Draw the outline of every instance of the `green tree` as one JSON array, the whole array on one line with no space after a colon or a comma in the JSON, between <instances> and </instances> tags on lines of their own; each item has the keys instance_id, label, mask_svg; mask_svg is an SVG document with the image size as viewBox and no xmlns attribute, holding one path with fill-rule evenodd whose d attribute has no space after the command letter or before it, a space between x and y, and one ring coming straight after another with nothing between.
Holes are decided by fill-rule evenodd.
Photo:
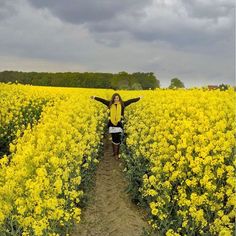
<instances>
[{"instance_id":1,"label":"green tree","mask_svg":"<svg viewBox=\"0 0 236 236\"><path fill-rule=\"evenodd\" d=\"M132 90L142 90L142 87L140 83L133 83L131 86Z\"/></svg>"},{"instance_id":2,"label":"green tree","mask_svg":"<svg viewBox=\"0 0 236 236\"><path fill-rule=\"evenodd\" d=\"M157 87L161 87L153 72L148 73L140 72L130 74L124 71L120 72L117 74L108 73L86 72L82 73L78 72L58 72L54 73L48 72L34 72L8 71L0 72L0 82L8 83L9 82L13 83L17 81L22 84L28 84L44 86L74 87L99 88L127 89L153 89Z\"/></svg>"},{"instance_id":3,"label":"green tree","mask_svg":"<svg viewBox=\"0 0 236 236\"><path fill-rule=\"evenodd\" d=\"M177 78L173 78L172 80L171 78L171 83L169 87L170 89L177 88L184 88L185 87L182 81Z\"/></svg>"},{"instance_id":4,"label":"green tree","mask_svg":"<svg viewBox=\"0 0 236 236\"><path fill-rule=\"evenodd\" d=\"M228 90L229 86L230 85L224 84L223 83L218 86L221 91L223 91Z\"/></svg>"},{"instance_id":5,"label":"green tree","mask_svg":"<svg viewBox=\"0 0 236 236\"><path fill-rule=\"evenodd\" d=\"M118 89L130 89L129 82L129 75L128 73L123 71L124 72L119 72L118 74L114 75L111 81L111 85L113 89L117 90Z\"/></svg>"}]
</instances>

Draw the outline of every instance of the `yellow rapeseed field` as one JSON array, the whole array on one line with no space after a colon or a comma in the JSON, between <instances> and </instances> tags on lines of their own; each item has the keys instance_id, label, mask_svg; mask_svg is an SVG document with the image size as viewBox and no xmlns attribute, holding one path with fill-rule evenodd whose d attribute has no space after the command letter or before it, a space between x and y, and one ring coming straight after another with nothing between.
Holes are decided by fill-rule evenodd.
<instances>
[{"instance_id":1,"label":"yellow rapeseed field","mask_svg":"<svg viewBox=\"0 0 236 236\"><path fill-rule=\"evenodd\" d=\"M148 169L142 176L143 183L139 190L143 198L147 200L150 214L150 223L157 232L168 235L202 235L206 233L213 235L232 235L234 229L236 196L235 191L236 182L235 175L235 153L236 123L235 119L236 105L235 93L232 88L227 91L208 91L204 89L180 90L157 90L145 96L142 102L135 104L126 114L127 123L125 127L128 137L126 143L132 155L124 155L126 162L138 166L145 158L149 164ZM132 171L132 166L130 166L128 171Z\"/></svg>"},{"instance_id":2,"label":"yellow rapeseed field","mask_svg":"<svg viewBox=\"0 0 236 236\"><path fill-rule=\"evenodd\" d=\"M61 235L63 228L69 229L73 220L80 221L80 208L77 206L83 193L79 186L81 182L81 170L86 171L94 163L98 163L98 150L105 123L104 121L106 113L96 108L102 106L99 104L93 104L89 99L90 93L86 90L81 90L53 88L32 87L19 85L1 85L1 93L10 92L12 97L17 96L18 92L22 90L21 100L29 101L38 98L51 100L50 105L45 105L42 110L41 116L37 124L35 121L33 126L27 125L23 130L23 136L21 126L19 131L19 126L14 126L17 136L10 145L11 158L5 154L0 160L0 235L8 235L9 231L13 235ZM28 103L23 104L14 97L11 110L15 111L13 117L4 119L6 122L2 122L2 127L7 126L9 120L14 119L21 107ZM7 111L9 97L7 94L1 105L1 111Z\"/></svg>"},{"instance_id":3,"label":"yellow rapeseed field","mask_svg":"<svg viewBox=\"0 0 236 236\"><path fill-rule=\"evenodd\" d=\"M141 101L130 106L125 111L125 124L124 128L127 135L122 150L122 161L124 161L126 173L133 181L137 175L140 181L136 191L146 204L150 217L149 222L155 232L161 235L213 235L232 235L234 228L236 195L234 189L236 182L235 175L235 150L236 124L235 120L236 104L235 93L232 88L225 91L211 91L201 88L188 89L181 89L177 90L159 89L151 91L117 91L124 100L142 95L145 97ZM1 148L8 151L0 155L0 235L69 235L74 222L80 223L81 209L79 205L84 192L80 185L86 173L100 161L99 152L108 116L108 111L104 105L91 99L90 96L95 95L109 100L114 92L113 90L73 88L41 87L25 85L16 85L0 84L0 122L0 144L7 146ZM131 185L138 184L135 180Z\"/></svg>"}]
</instances>

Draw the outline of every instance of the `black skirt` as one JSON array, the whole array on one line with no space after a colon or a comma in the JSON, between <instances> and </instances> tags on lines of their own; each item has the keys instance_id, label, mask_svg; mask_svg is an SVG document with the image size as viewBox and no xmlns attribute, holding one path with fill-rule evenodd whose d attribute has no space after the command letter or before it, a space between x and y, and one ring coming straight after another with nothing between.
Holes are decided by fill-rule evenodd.
<instances>
[{"instance_id":1,"label":"black skirt","mask_svg":"<svg viewBox=\"0 0 236 236\"><path fill-rule=\"evenodd\" d=\"M117 144L115 145L121 144L122 140L121 133L113 133L111 134L112 138L112 143Z\"/></svg>"}]
</instances>

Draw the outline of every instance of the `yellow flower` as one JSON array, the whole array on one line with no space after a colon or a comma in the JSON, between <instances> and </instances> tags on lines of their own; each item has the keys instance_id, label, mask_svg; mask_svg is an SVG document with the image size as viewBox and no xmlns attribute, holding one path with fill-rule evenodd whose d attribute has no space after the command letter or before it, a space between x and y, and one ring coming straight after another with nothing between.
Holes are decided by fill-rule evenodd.
<instances>
[{"instance_id":1,"label":"yellow flower","mask_svg":"<svg viewBox=\"0 0 236 236\"><path fill-rule=\"evenodd\" d=\"M158 211L155 207L154 210L153 208L151 212L152 214L153 215L157 215L158 213Z\"/></svg>"}]
</instances>

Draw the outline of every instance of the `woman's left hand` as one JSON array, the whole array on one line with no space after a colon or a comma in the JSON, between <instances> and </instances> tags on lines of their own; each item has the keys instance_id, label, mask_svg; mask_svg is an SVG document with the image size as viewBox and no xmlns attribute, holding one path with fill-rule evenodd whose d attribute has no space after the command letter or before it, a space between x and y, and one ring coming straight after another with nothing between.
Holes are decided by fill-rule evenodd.
<instances>
[{"instance_id":1,"label":"woman's left hand","mask_svg":"<svg viewBox=\"0 0 236 236\"><path fill-rule=\"evenodd\" d=\"M142 96L140 96L140 99L144 97Z\"/></svg>"}]
</instances>

